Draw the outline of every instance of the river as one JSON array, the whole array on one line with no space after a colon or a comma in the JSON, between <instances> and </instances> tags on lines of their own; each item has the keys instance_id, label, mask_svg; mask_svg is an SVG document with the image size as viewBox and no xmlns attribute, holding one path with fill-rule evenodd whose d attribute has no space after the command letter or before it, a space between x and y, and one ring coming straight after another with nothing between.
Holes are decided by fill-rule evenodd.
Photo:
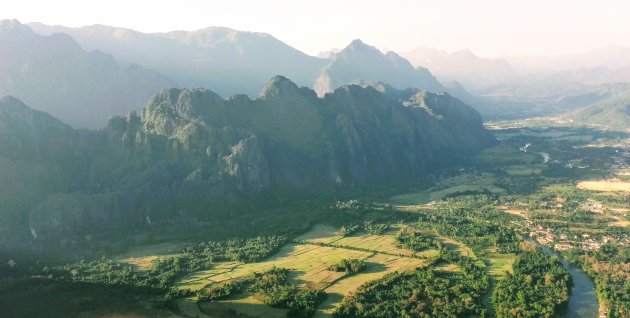
<instances>
[{"instance_id":1,"label":"river","mask_svg":"<svg viewBox=\"0 0 630 318\"><path fill-rule=\"evenodd\" d=\"M573 283L574 283L570 297L569 304L569 309L566 317L575 318L598 318L599 305L595 290L595 285L588 275L580 269L570 264L565 260L561 258L562 264L568 271L572 277ZM538 244L546 254L559 256L552 250L545 246Z\"/></svg>"}]
</instances>

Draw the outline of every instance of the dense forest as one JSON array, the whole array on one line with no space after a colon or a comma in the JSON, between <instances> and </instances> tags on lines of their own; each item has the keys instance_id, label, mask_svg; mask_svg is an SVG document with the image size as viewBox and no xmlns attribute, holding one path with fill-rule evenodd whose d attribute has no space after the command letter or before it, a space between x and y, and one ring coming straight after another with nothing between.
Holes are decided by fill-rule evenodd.
<instances>
[{"instance_id":1,"label":"dense forest","mask_svg":"<svg viewBox=\"0 0 630 318\"><path fill-rule=\"evenodd\" d=\"M470 315L485 316L486 311L481 304L481 298L487 290L489 281L485 270L469 258L460 256L453 251L443 250L438 261L457 265L457 271L443 271L430 268L418 269L409 273L392 273L379 280L366 283L350 297L346 297L335 313L335 317L462 317Z\"/></svg>"},{"instance_id":2,"label":"dense forest","mask_svg":"<svg viewBox=\"0 0 630 318\"><path fill-rule=\"evenodd\" d=\"M494 294L493 300L497 318L506 317L561 317L567 308L571 287L571 277L567 271L562 265L557 257L550 257L539 250L524 252L517 257L513 265L513 273L509 273L505 279L499 282Z\"/></svg>"},{"instance_id":3,"label":"dense forest","mask_svg":"<svg viewBox=\"0 0 630 318\"><path fill-rule=\"evenodd\" d=\"M606 244L601 247L599 251L594 252L573 250L562 254L571 262L578 265L590 276L594 279L596 286L596 291L599 298L610 307L609 317L614 318L621 318L630 316L630 247L612 244Z\"/></svg>"}]
</instances>

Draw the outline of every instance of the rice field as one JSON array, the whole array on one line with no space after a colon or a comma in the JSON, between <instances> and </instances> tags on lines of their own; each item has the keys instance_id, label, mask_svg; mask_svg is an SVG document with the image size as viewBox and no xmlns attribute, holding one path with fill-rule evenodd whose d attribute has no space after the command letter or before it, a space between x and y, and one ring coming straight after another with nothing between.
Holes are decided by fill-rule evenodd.
<instances>
[{"instance_id":1,"label":"rice field","mask_svg":"<svg viewBox=\"0 0 630 318\"><path fill-rule=\"evenodd\" d=\"M296 286L312 285L327 286L324 291L329 295L317 312L316 317L330 316L342 299L367 282L380 278L389 273L396 271L409 271L426 265L426 260L412 257L413 252L399 247L396 241L396 236L401 226L393 226L385 235L367 235L359 233L345 237L339 237L335 228L323 225L319 225L296 239L300 241L306 241L314 244L302 244L292 243L288 244L272 257L261 262L247 264L236 262L227 262L217 263L212 269L193 273L182 278L178 283L179 288L198 290L211 283L225 281L246 276L253 273L269 270L275 266L290 269L290 276ZM221 301L199 303L203 312L211 316L221 316L225 313L236 313L250 317L286 317L286 310L268 307L249 295L243 293ZM327 267L345 258L363 259L366 263L365 271L349 276L342 272L329 271ZM198 314L198 308L189 303L182 303L180 310L193 316ZM423 256L437 255L437 251L428 251L422 252ZM339 247L320 246L315 243L329 243ZM356 251L352 247L373 250L371 251ZM188 302L195 301L193 296Z\"/></svg>"},{"instance_id":2,"label":"rice field","mask_svg":"<svg viewBox=\"0 0 630 318\"><path fill-rule=\"evenodd\" d=\"M514 254L510 254L490 253L486 258L488 261L488 270L491 277L498 279L502 279L505 275L506 272L512 272L512 265L516 256Z\"/></svg>"},{"instance_id":3,"label":"rice field","mask_svg":"<svg viewBox=\"0 0 630 318\"><path fill-rule=\"evenodd\" d=\"M244 277L253 273L266 271L274 267L283 267L291 270L294 283L300 287L308 283L318 284L334 281L342 277L345 273L329 271L327 267L345 258L367 259L373 253L338 248L310 245L288 244L272 257L259 263L251 263L227 262L217 263L215 267L211 269L190 274L182 278L178 283L179 287L194 290L199 290L209 283L226 281L236 278Z\"/></svg>"},{"instance_id":4,"label":"rice field","mask_svg":"<svg viewBox=\"0 0 630 318\"><path fill-rule=\"evenodd\" d=\"M614 180L599 180L597 181L583 181L578 183L577 186L578 189L595 191L604 192L630 192L630 182L626 182Z\"/></svg>"},{"instance_id":5,"label":"rice field","mask_svg":"<svg viewBox=\"0 0 630 318\"><path fill-rule=\"evenodd\" d=\"M381 278L387 274L396 271L401 272L413 270L424 265L425 261L418 259L380 254L376 254L364 260L368 263L366 270L362 272L343 279L333 284L324 290L328 297L320 306L314 317L330 317L343 298L356 291L359 287L367 282Z\"/></svg>"}]
</instances>

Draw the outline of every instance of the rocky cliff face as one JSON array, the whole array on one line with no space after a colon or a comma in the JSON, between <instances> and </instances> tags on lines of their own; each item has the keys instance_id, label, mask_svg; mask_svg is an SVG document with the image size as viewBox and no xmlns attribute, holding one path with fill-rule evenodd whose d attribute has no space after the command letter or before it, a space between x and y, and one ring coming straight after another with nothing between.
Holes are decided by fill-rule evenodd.
<instances>
[{"instance_id":1,"label":"rocky cliff face","mask_svg":"<svg viewBox=\"0 0 630 318\"><path fill-rule=\"evenodd\" d=\"M4 220L0 224L16 224L15 232L5 232L3 237L19 235L26 240L64 237L85 231L98 232L103 228L146 223L147 218L157 222L188 216L210 218L216 215L217 202L224 206L261 194L274 196L280 193L324 193L417 181L435 168L446 165L494 143L494 138L484 129L479 114L448 94L435 94L411 89L400 91L383 84L344 86L319 99L313 90L299 87L284 77L277 76L271 80L255 100L241 94L225 99L206 89L167 89L153 96L139 116L134 113L111 119L106 128L99 131L76 130L43 113L31 110L15 99L7 98L0 101L0 158L8 169L40 168L47 181L43 183L40 174L14 175L4 183L6 196L15 198L4 202L9 213L0 215ZM32 189L38 189L26 203L18 198ZM26 164L19 158L32 158Z\"/></svg>"},{"instance_id":2,"label":"rocky cliff face","mask_svg":"<svg viewBox=\"0 0 630 318\"><path fill-rule=\"evenodd\" d=\"M419 177L425 174L428 168L454 157L466 155L493 143L493 138L483 129L480 117L474 110L447 94L436 94L411 89L400 91L384 84L343 86L320 100L311 89L300 88L286 78L278 76L272 79L255 101L240 95L225 100L207 89L177 89L165 90L155 95L143 110L140 131L124 131L123 136L139 134L138 140L158 140L167 147L152 146L152 151L167 151L161 157L180 158L194 166L192 172L200 169L210 175L225 174L226 178L234 177L239 189L257 191L279 187L298 189L324 185L352 187ZM328 171L323 179L321 171Z\"/></svg>"}]
</instances>

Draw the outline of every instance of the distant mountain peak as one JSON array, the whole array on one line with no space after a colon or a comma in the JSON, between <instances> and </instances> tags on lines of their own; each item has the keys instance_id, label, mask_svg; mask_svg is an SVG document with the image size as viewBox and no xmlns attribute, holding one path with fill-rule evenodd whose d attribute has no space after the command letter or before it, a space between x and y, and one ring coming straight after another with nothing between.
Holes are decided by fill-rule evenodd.
<instances>
[{"instance_id":1,"label":"distant mountain peak","mask_svg":"<svg viewBox=\"0 0 630 318\"><path fill-rule=\"evenodd\" d=\"M351 83L359 81L373 82L382 81L398 89L403 89L411 87L434 91L441 91L445 89L426 68L416 68L407 60L391 50L385 54L375 47L367 44L358 39L353 41L339 53L334 55L327 66L322 69L313 86L319 96L323 96L329 92L333 92L335 88L347 83Z\"/></svg>"},{"instance_id":2,"label":"distant mountain peak","mask_svg":"<svg viewBox=\"0 0 630 318\"><path fill-rule=\"evenodd\" d=\"M478 58L470 49L466 48L465 49L459 50L452 53L451 54L451 55L463 57Z\"/></svg>"},{"instance_id":3,"label":"distant mountain peak","mask_svg":"<svg viewBox=\"0 0 630 318\"><path fill-rule=\"evenodd\" d=\"M369 45L365 43L361 40L359 39L355 39L345 48L340 52L355 51L376 51L380 52L376 47Z\"/></svg>"},{"instance_id":4,"label":"distant mountain peak","mask_svg":"<svg viewBox=\"0 0 630 318\"><path fill-rule=\"evenodd\" d=\"M28 35L35 34L31 28L27 25L20 23L21 22L15 19L12 20L7 19L3 20L0 20L0 32L5 31L13 32L17 32L17 34L26 34Z\"/></svg>"},{"instance_id":5,"label":"distant mountain peak","mask_svg":"<svg viewBox=\"0 0 630 318\"><path fill-rule=\"evenodd\" d=\"M284 76L276 75L267 83L258 96L258 98L263 99L285 96L299 92L299 87L294 83L290 80Z\"/></svg>"},{"instance_id":6,"label":"distant mountain peak","mask_svg":"<svg viewBox=\"0 0 630 318\"><path fill-rule=\"evenodd\" d=\"M29 27L21 23L20 22L19 20L15 19L2 19L4 20L0 20L0 30L3 29L12 29L19 28L26 29L30 29Z\"/></svg>"},{"instance_id":7,"label":"distant mountain peak","mask_svg":"<svg viewBox=\"0 0 630 318\"><path fill-rule=\"evenodd\" d=\"M1 98L0 99L0 109L12 108L17 109L28 109L28 106L27 106L20 100L19 99L9 95L7 95Z\"/></svg>"}]
</instances>

